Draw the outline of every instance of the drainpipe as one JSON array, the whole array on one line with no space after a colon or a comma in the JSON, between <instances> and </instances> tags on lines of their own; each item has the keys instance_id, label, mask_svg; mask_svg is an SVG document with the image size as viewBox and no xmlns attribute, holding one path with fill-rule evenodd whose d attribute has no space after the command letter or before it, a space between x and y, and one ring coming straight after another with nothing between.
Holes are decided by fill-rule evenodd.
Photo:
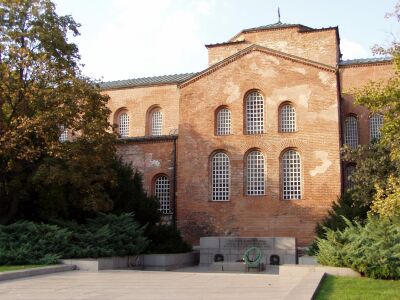
<instances>
[{"instance_id":1,"label":"drainpipe","mask_svg":"<svg viewBox=\"0 0 400 300\"><path fill-rule=\"evenodd\" d=\"M173 188L172 202L173 212L173 218L172 222L175 229L177 225L177 215L176 211L177 207L176 202L176 191L177 171L177 150L176 152L177 147L176 140L177 142L177 138L176 136L173 140L173 178L172 182Z\"/></svg>"}]
</instances>

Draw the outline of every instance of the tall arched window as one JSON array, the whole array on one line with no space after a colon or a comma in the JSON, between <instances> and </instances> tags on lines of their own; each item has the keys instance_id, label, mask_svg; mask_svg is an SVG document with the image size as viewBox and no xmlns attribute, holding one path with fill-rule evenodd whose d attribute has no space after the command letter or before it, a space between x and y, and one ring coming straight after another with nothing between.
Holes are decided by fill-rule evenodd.
<instances>
[{"instance_id":1,"label":"tall arched window","mask_svg":"<svg viewBox=\"0 0 400 300\"><path fill-rule=\"evenodd\" d=\"M264 158L263 154L259 151L251 151L247 156L246 167L247 184L247 188L246 195L265 195L265 167Z\"/></svg>"},{"instance_id":2,"label":"tall arched window","mask_svg":"<svg viewBox=\"0 0 400 300\"><path fill-rule=\"evenodd\" d=\"M163 115L160 109L155 109L151 114L151 135L156 136L162 135L163 119Z\"/></svg>"},{"instance_id":3,"label":"tall arched window","mask_svg":"<svg viewBox=\"0 0 400 300\"><path fill-rule=\"evenodd\" d=\"M282 157L282 180L283 184L282 189L283 199L286 200L297 199L301 199L301 161L300 156L298 152L294 150L287 150Z\"/></svg>"},{"instance_id":4,"label":"tall arched window","mask_svg":"<svg viewBox=\"0 0 400 300\"><path fill-rule=\"evenodd\" d=\"M229 200L230 188L230 163L228 155L222 152L217 152L219 153L214 154L212 158L211 164L212 186L212 201L225 201Z\"/></svg>"},{"instance_id":5,"label":"tall arched window","mask_svg":"<svg viewBox=\"0 0 400 300\"><path fill-rule=\"evenodd\" d=\"M128 137L129 135L129 122L130 124L129 115L126 113L128 112L123 112L119 114L118 119L118 127L119 135L122 137Z\"/></svg>"},{"instance_id":6,"label":"tall arched window","mask_svg":"<svg viewBox=\"0 0 400 300\"><path fill-rule=\"evenodd\" d=\"M246 134L259 134L264 132L264 100L262 96L259 92L252 92L247 96L246 103Z\"/></svg>"},{"instance_id":7,"label":"tall arched window","mask_svg":"<svg viewBox=\"0 0 400 300\"><path fill-rule=\"evenodd\" d=\"M216 133L218 135L227 135L231 134L231 113L229 109L227 108L222 108L218 110L217 115L217 119L216 126L217 124Z\"/></svg>"},{"instance_id":8,"label":"tall arched window","mask_svg":"<svg viewBox=\"0 0 400 300\"><path fill-rule=\"evenodd\" d=\"M61 124L60 129L61 133L59 137L59 141L61 142L65 142L68 141L68 129L66 128L62 125Z\"/></svg>"},{"instance_id":9,"label":"tall arched window","mask_svg":"<svg viewBox=\"0 0 400 300\"><path fill-rule=\"evenodd\" d=\"M348 165L345 169L344 179L344 183L345 187L346 190L352 187L353 185L352 179L351 176L355 170L355 166L353 165Z\"/></svg>"},{"instance_id":10,"label":"tall arched window","mask_svg":"<svg viewBox=\"0 0 400 300\"><path fill-rule=\"evenodd\" d=\"M355 149L358 145L358 125L357 118L354 116L349 116L345 119L344 138L344 143L350 147Z\"/></svg>"},{"instance_id":11,"label":"tall arched window","mask_svg":"<svg viewBox=\"0 0 400 300\"><path fill-rule=\"evenodd\" d=\"M286 104L281 107L280 112L280 131L283 132L295 132L296 130L296 114L295 110L293 106L289 104Z\"/></svg>"},{"instance_id":12,"label":"tall arched window","mask_svg":"<svg viewBox=\"0 0 400 300\"><path fill-rule=\"evenodd\" d=\"M370 128L370 139L371 141L380 139L381 133L381 127L382 129L384 118L383 120L383 115L375 113L376 114L371 115L369 120Z\"/></svg>"},{"instance_id":13,"label":"tall arched window","mask_svg":"<svg viewBox=\"0 0 400 300\"><path fill-rule=\"evenodd\" d=\"M170 212L170 183L168 177L164 175L163 175L156 177L155 184L155 195L157 198L160 204L159 211L164 214L169 214Z\"/></svg>"}]
</instances>

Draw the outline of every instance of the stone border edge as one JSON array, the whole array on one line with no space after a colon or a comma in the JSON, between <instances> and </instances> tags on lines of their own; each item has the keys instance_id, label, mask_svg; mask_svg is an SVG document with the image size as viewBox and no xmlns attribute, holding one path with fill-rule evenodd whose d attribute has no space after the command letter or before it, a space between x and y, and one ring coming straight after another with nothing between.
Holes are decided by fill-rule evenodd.
<instances>
[{"instance_id":1,"label":"stone border edge","mask_svg":"<svg viewBox=\"0 0 400 300\"><path fill-rule=\"evenodd\" d=\"M1 272L0 273L0 281L4 281L8 280L24 278L34 276L45 275L53 273L69 271L77 270L75 265L52 265L54 266L49 266L20 270Z\"/></svg>"}]
</instances>

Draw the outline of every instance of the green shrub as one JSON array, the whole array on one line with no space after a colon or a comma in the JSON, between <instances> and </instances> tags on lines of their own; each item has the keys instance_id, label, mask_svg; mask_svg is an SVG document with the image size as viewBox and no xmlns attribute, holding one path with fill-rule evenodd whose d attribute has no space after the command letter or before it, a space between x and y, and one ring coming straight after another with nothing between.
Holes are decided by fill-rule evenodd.
<instances>
[{"instance_id":1,"label":"green shrub","mask_svg":"<svg viewBox=\"0 0 400 300\"><path fill-rule=\"evenodd\" d=\"M355 203L350 193L346 192L336 201L332 204L332 208L329 210L328 215L324 218L322 222L318 223L316 227L316 234L317 238L325 238L328 229L335 230L343 230L347 225L345 219L351 220L352 222L357 221L363 221L367 218L368 206L361 206ZM318 250L318 244L316 239L309 248L308 255L315 255Z\"/></svg>"},{"instance_id":2,"label":"green shrub","mask_svg":"<svg viewBox=\"0 0 400 300\"><path fill-rule=\"evenodd\" d=\"M89 257L93 258L115 256L137 255L145 250L149 243L143 234L143 230L134 219L133 214L123 214L119 215L107 214L100 214L95 218L89 219L86 224L79 225L75 229L72 228L74 232L71 241L71 246L65 254L66 257L77 258L84 258Z\"/></svg>"},{"instance_id":3,"label":"green shrub","mask_svg":"<svg viewBox=\"0 0 400 300\"><path fill-rule=\"evenodd\" d=\"M63 256L65 249L69 248L71 233L68 229L62 229L55 225L41 224L37 224L30 222L19 222L6 226L0 226L0 265L36 264L55 264Z\"/></svg>"},{"instance_id":4,"label":"green shrub","mask_svg":"<svg viewBox=\"0 0 400 300\"><path fill-rule=\"evenodd\" d=\"M326 229L326 239L317 238L318 247L317 258L318 262L324 265L343 267L349 267L368 277L386 279L400 279L400 219L382 219L375 217L369 217L364 226L357 222L353 223L345 219L347 226L344 230L338 230Z\"/></svg>"},{"instance_id":5,"label":"green shrub","mask_svg":"<svg viewBox=\"0 0 400 300\"><path fill-rule=\"evenodd\" d=\"M155 226L149 226L146 230L146 235L151 242L146 252L151 253L182 253L192 251L192 246L183 240L180 233L177 229L170 225L157 225Z\"/></svg>"}]
</instances>

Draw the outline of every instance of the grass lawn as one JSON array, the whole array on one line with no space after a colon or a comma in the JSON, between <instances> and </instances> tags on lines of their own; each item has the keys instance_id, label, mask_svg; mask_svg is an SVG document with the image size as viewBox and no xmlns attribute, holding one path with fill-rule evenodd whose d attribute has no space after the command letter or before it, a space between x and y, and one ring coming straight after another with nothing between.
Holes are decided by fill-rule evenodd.
<instances>
[{"instance_id":1,"label":"grass lawn","mask_svg":"<svg viewBox=\"0 0 400 300\"><path fill-rule=\"evenodd\" d=\"M5 266L0 266L0 272L12 271L26 269L41 267L43 267L46 265L12 265L8 266L9 265Z\"/></svg>"},{"instance_id":2,"label":"grass lawn","mask_svg":"<svg viewBox=\"0 0 400 300\"><path fill-rule=\"evenodd\" d=\"M323 300L327 299L334 300L338 299L342 300L353 299L372 300L400 299L400 281L388 280L378 280L367 278L340 277L327 275L323 281L318 291L316 299L319 300Z\"/></svg>"}]
</instances>

